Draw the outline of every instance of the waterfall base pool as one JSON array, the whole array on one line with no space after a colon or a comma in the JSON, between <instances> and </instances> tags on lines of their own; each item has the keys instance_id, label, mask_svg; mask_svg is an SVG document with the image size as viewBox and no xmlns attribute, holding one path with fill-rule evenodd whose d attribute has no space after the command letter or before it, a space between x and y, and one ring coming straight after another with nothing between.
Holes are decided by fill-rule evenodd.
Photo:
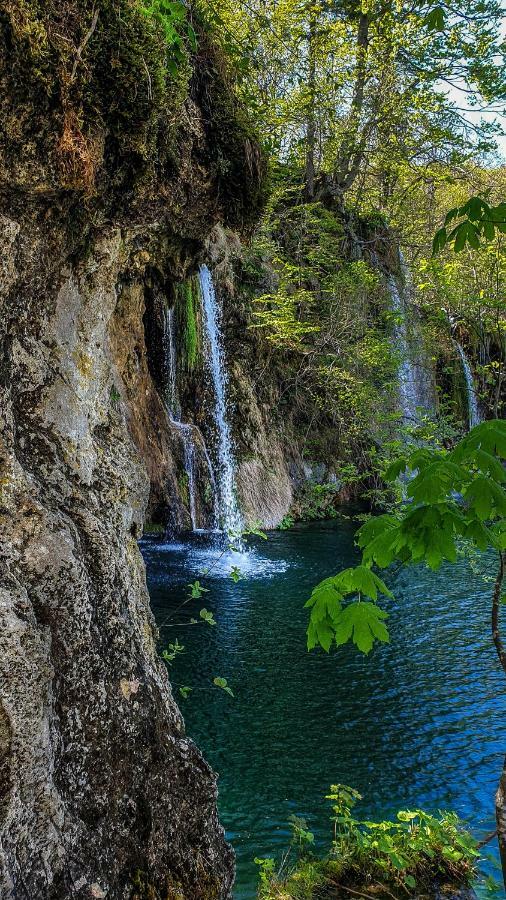
<instances>
[{"instance_id":1,"label":"waterfall base pool","mask_svg":"<svg viewBox=\"0 0 506 900\"><path fill-rule=\"evenodd\" d=\"M490 587L464 559L435 575L420 567L389 578L397 599L387 602L391 643L375 648L367 658L350 646L330 653L305 651L306 615L303 605L317 581L357 560L353 544L354 525L348 519L271 533L267 542L258 541L249 553L222 557L212 548L142 542L153 608L159 623L166 621L187 593L186 585L198 577L210 591L186 608L192 616L204 606L213 611L218 625L163 629L165 643L177 638L186 648L171 669L172 684L192 686L192 693L181 704L188 731L219 775L219 812L237 856L236 900L254 899L257 879L255 856L280 855L289 840L288 818L292 813L306 818L320 848L330 840L329 805L323 799L331 782L346 782L364 794L359 810L365 817L392 817L399 808L454 809L479 837L495 828L493 799L504 753L505 689L489 638ZM226 677L234 693L233 699L211 683L214 676ZM235 584L229 574L232 564L244 571L244 579ZM211 564L215 566L206 579L200 573Z\"/></svg>"}]
</instances>

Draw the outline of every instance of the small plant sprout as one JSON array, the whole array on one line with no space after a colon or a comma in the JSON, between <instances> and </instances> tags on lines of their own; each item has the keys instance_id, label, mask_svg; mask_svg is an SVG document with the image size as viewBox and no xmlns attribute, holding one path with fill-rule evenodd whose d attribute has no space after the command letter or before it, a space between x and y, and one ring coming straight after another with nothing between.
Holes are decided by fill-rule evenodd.
<instances>
[{"instance_id":1,"label":"small plant sprout","mask_svg":"<svg viewBox=\"0 0 506 900\"><path fill-rule=\"evenodd\" d=\"M199 614L201 619L208 625L213 626L217 624L212 612L211 612L205 608L201 609Z\"/></svg>"},{"instance_id":2,"label":"small plant sprout","mask_svg":"<svg viewBox=\"0 0 506 900\"><path fill-rule=\"evenodd\" d=\"M234 694L232 690L229 686L226 678L222 677L215 677L213 680L213 684L228 694L232 697L234 697Z\"/></svg>"},{"instance_id":3,"label":"small plant sprout","mask_svg":"<svg viewBox=\"0 0 506 900\"><path fill-rule=\"evenodd\" d=\"M298 851L300 853L310 845L314 845L314 834L308 829L307 822L304 818L295 815L291 815L288 820L292 835L292 844Z\"/></svg>"},{"instance_id":4,"label":"small plant sprout","mask_svg":"<svg viewBox=\"0 0 506 900\"><path fill-rule=\"evenodd\" d=\"M230 577L234 583L238 583L243 577L241 571L237 566L233 566L231 569L230 573Z\"/></svg>"},{"instance_id":5,"label":"small plant sprout","mask_svg":"<svg viewBox=\"0 0 506 900\"><path fill-rule=\"evenodd\" d=\"M189 595L190 599L200 599L206 591L208 593L208 589L201 584L199 580L196 581L188 585L189 591Z\"/></svg>"},{"instance_id":6,"label":"small plant sprout","mask_svg":"<svg viewBox=\"0 0 506 900\"><path fill-rule=\"evenodd\" d=\"M161 655L165 662L166 662L170 665L175 660L177 656L184 652L185 648L176 639L173 643L169 643L166 649L164 649Z\"/></svg>"}]
</instances>

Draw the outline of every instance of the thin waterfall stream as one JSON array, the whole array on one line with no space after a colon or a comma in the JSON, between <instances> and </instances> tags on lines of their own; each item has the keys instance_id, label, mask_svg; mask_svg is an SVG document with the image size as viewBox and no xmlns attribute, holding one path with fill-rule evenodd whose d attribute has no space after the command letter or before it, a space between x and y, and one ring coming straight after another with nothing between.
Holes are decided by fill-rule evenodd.
<instances>
[{"instance_id":1,"label":"thin waterfall stream","mask_svg":"<svg viewBox=\"0 0 506 900\"><path fill-rule=\"evenodd\" d=\"M391 301L391 308L395 315L394 334L396 346L400 354L400 361L398 371L399 393L399 403L404 425L415 425L420 423L420 416L423 411L433 411L435 404L433 386L420 328L415 319L409 320L412 304L412 286L409 268L401 251L399 251L401 277L390 274L387 279L387 286ZM409 321L411 325L411 335L408 328Z\"/></svg>"},{"instance_id":2,"label":"thin waterfall stream","mask_svg":"<svg viewBox=\"0 0 506 900\"><path fill-rule=\"evenodd\" d=\"M466 384L466 389L468 412L468 425L470 430L477 425L481 423L482 417L479 408L475 383L469 360L461 344L456 340L453 341L460 357Z\"/></svg>"},{"instance_id":3,"label":"thin waterfall stream","mask_svg":"<svg viewBox=\"0 0 506 900\"><path fill-rule=\"evenodd\" d=\"M219 527L228 534L239 534L242 529L242 521L237 502L235 490L235 477L236 465L233 450L233 444L227 406L227 374L221 329L222 319L222 310L217 298L211 273L207 265L202 265L199 271L204 329L206 342L205 362L212 380L214 395L214 406L213 413L216 430L215 465Z\"/></svg>"},{"instance_id":4,"label":"thin waterfall stream","mask_svg":"<svg viewBox=\"0 0 506 900\"><path fill-rule=\"evenodd\" d=\"M166 396L166 403L169 417L171 424L180 435L184 450L184 466L188 481L188 497L192 531L199 531L199 525L197 507L196 450L195 431L201 436L196 426L181 421L181 409L177 389L177 349L175 325L174 307L164 309L164 333L163 337L167 387ZM209 455L202 438L203 455L208 466L211 484L215 487L215 478Z\"/></svg>"}]
</instances>

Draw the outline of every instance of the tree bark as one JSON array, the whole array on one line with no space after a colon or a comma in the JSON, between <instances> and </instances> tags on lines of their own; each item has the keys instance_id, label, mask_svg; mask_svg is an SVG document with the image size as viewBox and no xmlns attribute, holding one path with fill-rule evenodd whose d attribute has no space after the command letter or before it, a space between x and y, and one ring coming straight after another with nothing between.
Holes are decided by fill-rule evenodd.
<instances>
[{"instance_id":1,"label":"tree bark","mask_svg":"<svg viewBox=\"0 0 506 900\"><path fill-rule=\"evenodd\" d=\"M492 635L499 661L506 674L506 648L503 643L500 632L500 623L499 619L502 587L504 576L506 554L501 551L499 569L494 588L492 608ZM495 800L496 817L499 849L504 882L506 888L506 756L503 767Z\"/></svg>"},{"instance_id":2,"label":"tree bark","mask_svg":"<svg viewBox=\"0 0 506 900\"><path fill-rule=\"evenodd\" d=\"M312 201L315 195L315 162L316 128L315 106L316 98L316 48L317 16L315 5L311 1L309 13L308 44L308 94L306 124L306 154L305 177L305 200Z\"/></svg>"},{"instance_id":3,"label":"tree bark","mask_svg":"<svg viewBox=\"0 0 506 900\"><path fill-rule=\"evenodd\" d=\"M335 164L335 178L342 191L350 189L358 173L365 149L364 130L360 128L363 109L367 76L367 65L369 38L370 18L368 13L360 12L358 18L356 44L356 59L354 89L348 121Z\"/></svg>"}]
</instances>

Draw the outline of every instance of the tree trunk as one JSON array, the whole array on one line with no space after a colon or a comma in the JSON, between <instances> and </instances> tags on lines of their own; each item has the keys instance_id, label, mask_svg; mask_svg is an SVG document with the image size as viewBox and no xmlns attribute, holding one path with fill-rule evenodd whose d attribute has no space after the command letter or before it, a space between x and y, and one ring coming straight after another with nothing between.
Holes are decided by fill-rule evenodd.
<instances>
[{"instance_id":1,"label":"tree trunk","mask_svg":"<svg viewBox=\"0 0 506 900\"><path fill-rule=\"evenodd\" d=\"M308 94L306 124L306 153L305 176L305 196L307 201L313 201L315 194L315 162L316 128L315 106L316 100L316 48L317 16L315 5L311 1L309 13L308 44Z\"/></svg>"},{"instance_id":2,"label":"tree trunk","mask_svg":"<svg viewBox=\"0 0 506 900\"><path fill-rule=\"evenodd\" d=\"M500 623L499 618L502 586L504 577L506 554L501 551L499 569L494 588L492 610L492 635L499 661L506 674L506 648L503 643L500 632ZM495 800L497 829L500 854L504 883L506 888L506 756Z\"/></svg>"},{"instance_id":3,"label":"tree trunk","mask_svg":"<svg viewBox=\"0 0 506 900\"><path fill-rule=\"evenodd\" d=\"M362 128L361 124L367 76L367 66L370 20L369 13L360 12L357 25L355 74L353 95L348 119L334 169L336 182L343 192L351 187L359 172L365 149L365 136L367 129Z\"/></svg>"},{"instance_id":4,"label":"tree trunk","mask_svg":"<svg viewBox=\"0 0 506 900\"><path fill-rule=\"evenodd\" d=\"M495 800L497 829L500 855L504 884L506 889L506 755L502 772Z\"/></svg>"}]
</instances>

